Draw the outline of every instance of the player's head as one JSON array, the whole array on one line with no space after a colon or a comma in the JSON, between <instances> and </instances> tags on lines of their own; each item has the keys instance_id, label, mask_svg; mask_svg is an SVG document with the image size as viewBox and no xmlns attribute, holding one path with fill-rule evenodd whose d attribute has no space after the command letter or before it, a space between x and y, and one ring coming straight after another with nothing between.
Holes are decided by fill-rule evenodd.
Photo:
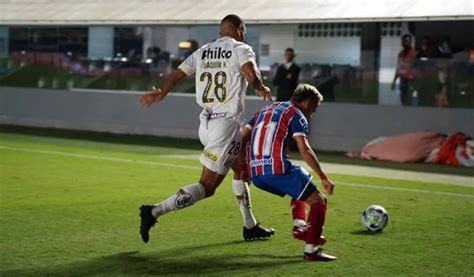
<instances>
[{"instance_id":1,"label":"player's head","mask_svg":"<svg viewBox=\"0 0 474 277\"><path fill-rule=\"evenodd\" d=\"M286 62L288 63L293 61L295 55L294 54L294 50L291 48L287 48L284 53L284 57Z\"/></svg>"},{"instance_id":2,"label":"player's head","mask_svg":"<svg viewBox=\"0 0 474 277\"><path fill-rule=\"evenodd\" d=\"M425 35L425 36L422 37L420 44L420 49L424 51L425 51L429 50L431 43L431 39L430 37Z\"/></svg>"},{"instance_id":3,"label":"player's head","mask_svg":"<svg viewBox=\"0 0 474 277\"><path fill-rule=\"evenodd\" d=\"M412 43L412 39L411 35L407 34L404 34L401 39L401 41L402 47L406 49L411 47Z\"/></svg>"},{"instance_id":4,"label":"player's head","mask_svg":"<svg viewBox=\"0 0 474 277\"><path fill-rule=\"evenodd\" d=\"M234 14L229 14L222 19L220 26L220 31L219 33L221 37L225 36L229 36L237 40L238 41L245 41L246 35L246 28L244 23L242 19L238 16Z\"/></svg>"},{"instance_id":5,"label":"player's head","mask_svg":"<svg viewBox=\"0 0 474 277\"><path fill-rule=\"evenodd\" d=\"M291 99L291 100L296 106L300 108L303 113L308 119L312 117L312 115L316 110L320 104L324 99L320 92L314 86L307 84L299 84L295 90Z\"/></svg>"}]
</instances>

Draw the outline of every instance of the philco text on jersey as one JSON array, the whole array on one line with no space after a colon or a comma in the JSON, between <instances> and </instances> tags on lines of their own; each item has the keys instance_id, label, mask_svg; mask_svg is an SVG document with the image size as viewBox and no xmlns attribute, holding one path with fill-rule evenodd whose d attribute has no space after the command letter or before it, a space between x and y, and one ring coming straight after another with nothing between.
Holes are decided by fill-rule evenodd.
<instances>
[{"instance_id":1,"label":"philco text on jersey","mask_svg":"<svg viewBox=\"0 0 474 277\"><path fill-rule=\"evenodd\" d=\"M211 48L207 49L202 52L202 56L201 58L202 60L207 59L230 59L232 56L232 51L223 49L220 47L216 47L212 49Z\"/></svg>"}]
</instances>

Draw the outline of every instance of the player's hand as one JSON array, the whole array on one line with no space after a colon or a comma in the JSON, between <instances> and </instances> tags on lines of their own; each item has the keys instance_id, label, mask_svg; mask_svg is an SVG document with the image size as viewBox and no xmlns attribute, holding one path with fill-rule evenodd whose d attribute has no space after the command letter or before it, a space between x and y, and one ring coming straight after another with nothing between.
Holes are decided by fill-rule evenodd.
<instances>
[{"instance_id":1,"label":"player's hand","mask_svg":"<svg viewBox=\"0 0 474 277\"><path fill-rule=\"evenodd\" d=\"M334 191L334 187L335 187L333 183L329 180L327 179L322 181L322 184L324 188L330 196L331 195L332 195Z\"/></svg>"},{"instance_id":2,"label":"player's hand","mask_svg":"<svg viewBox=\"0 0 474 277\"><path fill-rule=\"evenodd\" d=\"M262 89L259 89L255 90L257 96L264 97L262 98L266 101L273 101L271 91L269 87L265 86L263 86Z\"/></svg>"},{"instance_id":3,"label":"player's hand","mask_svg":"<svg viewBox=\"0 0 474 277\"><path fill-rule=\"evenodd\" d=\"M153 90L150 92L141 96L140 98L140 102L142 106L148 108L152 103L163 100L166 95L167 94L162 93L161 89L153 87Z\"/></svg>"},{"instance_id":4,"label":"player's hand","mask_svg":"<svg viewBox=\"0 0 474 277\"><path fill-rule=\"evenodd\" d=\"M391 86L391 90L395 90L395 82L392 82Z\"/></svg>"}]
</instances>

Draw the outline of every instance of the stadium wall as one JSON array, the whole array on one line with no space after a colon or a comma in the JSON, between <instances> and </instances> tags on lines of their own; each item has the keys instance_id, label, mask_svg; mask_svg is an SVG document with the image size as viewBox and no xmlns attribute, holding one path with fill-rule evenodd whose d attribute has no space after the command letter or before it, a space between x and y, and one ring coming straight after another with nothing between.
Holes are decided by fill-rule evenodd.
<instances>
[{"instance_id":1,"label":"stadium wall","mask_svg":"<svg viewBox=\"0 0 474 277\"><path fill-rule=\"evenodd\" d=\"M298 24L279 24L277 25L264 25L260 26L260 44L249 44L252 45L267 45L269 50L268 54L264 54L259 55L259 66L263 67L270 66L275 63L281 63L283 59L284 50L289 47L294 48L296 56L295 63L301 63L335 64L344 65L349 64L353 66L360 66L360 50L361 40L360 36L316 37L318 36L308 37L298 37Z\"/></svg>"},{"instance_id":2,"label":"stadium wall","mask_svg":"<svg viewBox=\"0 0 474 277\"><path fill-rule=\"evenodd\" d=\"M0 87L0 124L58 128L107 132L191 138L197 138L199 107L195 103L194 95L184 94L170 94L164 102L156 104L148 109L141 108L138 102L140 93L109 91L75 90L58 90ZM341 151L358 150L370 140L380 136L386 136L420 130L428 130L447 134L460 131L474 138L474 109L435 108L353 104L345 103L323 103L311 122L311 143L315 149ZM265 104L262 100L250 97L247 101L247 118Z\"/></svg>"}]
</instances>

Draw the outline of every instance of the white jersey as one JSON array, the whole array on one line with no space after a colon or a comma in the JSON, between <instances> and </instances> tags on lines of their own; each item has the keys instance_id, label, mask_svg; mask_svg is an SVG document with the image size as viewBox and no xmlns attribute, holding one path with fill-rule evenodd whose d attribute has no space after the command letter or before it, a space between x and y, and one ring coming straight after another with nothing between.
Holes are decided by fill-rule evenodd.
<instances>
[{"instance_id":1,"label":"white jersey","mask_svg":"<svg viewBox=\"0 0 474 277\"><path fill-rule=\"evenodd\" d=\"M235 117L241 120L244 109L244 101L248 83L243 74L241 68L245 63L250 62L256 64L255 59L255 54L251 47L245 43L239 42L232 38L226 36L205 45L197 50L177 67L187 75L195 74L196 92L196 100L199 105L203 107L205 111L209 116L224 117Z\"/></svg>"}]
</instances>

